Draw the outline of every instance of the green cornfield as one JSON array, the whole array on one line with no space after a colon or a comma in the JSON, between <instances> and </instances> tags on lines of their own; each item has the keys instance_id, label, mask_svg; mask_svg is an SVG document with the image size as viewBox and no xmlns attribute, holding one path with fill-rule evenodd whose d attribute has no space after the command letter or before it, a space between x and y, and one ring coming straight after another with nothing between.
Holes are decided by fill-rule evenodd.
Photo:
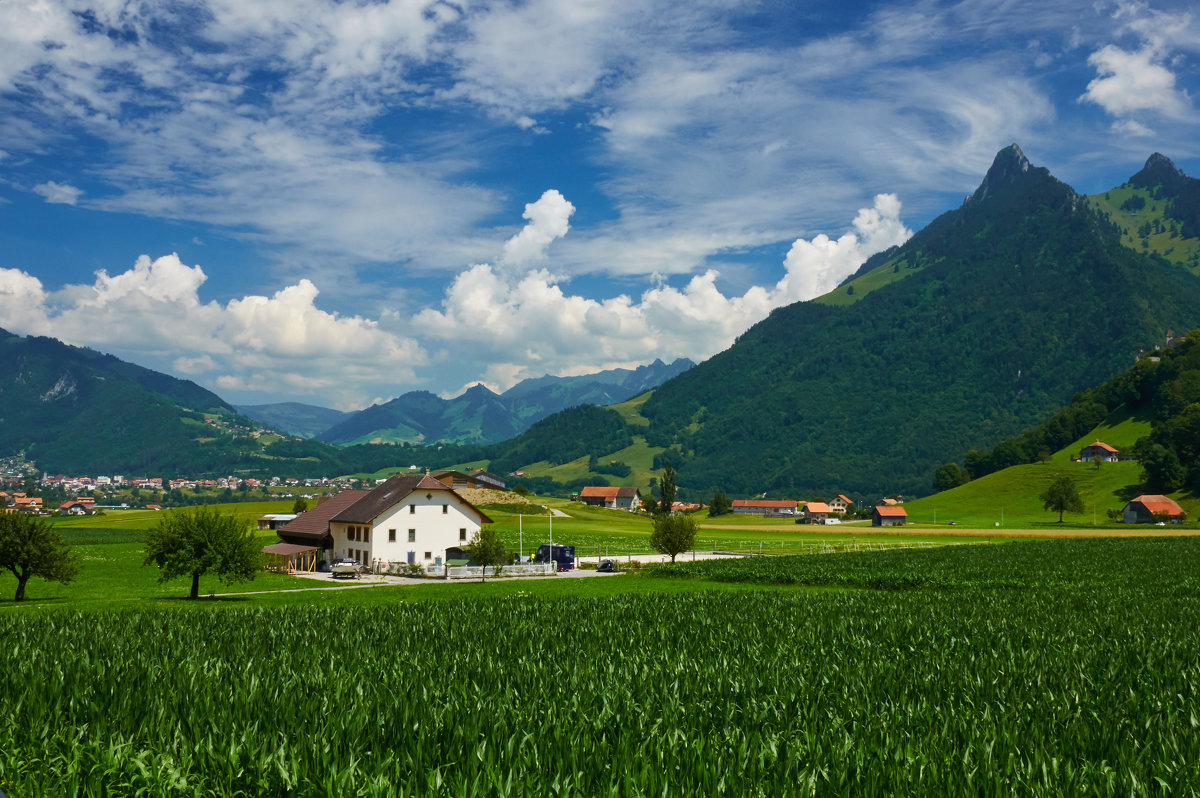
<instances>
[{"instance_id":1,"label":"green cornfield","mask_svg":"<svg viewBox=\"0 0 1200 798\"><path fill-rule=\"evenodd\" d=\"M1189 795L1200 789L1200 544L1179 540L1028 543L675 566L673 576L728 578L738 567L753 572L745 582L838 585L837 589L778 586L548 599L531 591L503 597L348 606L143 610L82 613L66 610L0 613L0 785L9 796L72 795L582 795Z\"/></svg>"}]
</instances>

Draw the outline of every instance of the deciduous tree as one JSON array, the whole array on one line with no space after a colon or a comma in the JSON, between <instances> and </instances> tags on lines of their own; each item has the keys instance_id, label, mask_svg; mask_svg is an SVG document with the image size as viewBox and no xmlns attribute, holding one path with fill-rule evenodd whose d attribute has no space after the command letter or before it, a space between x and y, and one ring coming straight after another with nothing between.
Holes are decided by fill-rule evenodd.
<instances>
[{"instance_id":1,"label":"deciduous tree","mask_svg":"<svg viewBox=\"0 0 1200 798\"><path fill-rule=\"evenodd\" d=\"M143 565L156 564L161 570L159 581L163 582L182 576L191 575L190 599L199 598L199 578L207 573L214 573L220 581L227 583L254 579L262 566L262 553L249 522L232 513L226 513L204 506L172 511L163 516L157 526L144 536L145 558Z\"/></svg>"},{"instance_id":2,"label":"deciduous tree","mask_svg":"<svg viewBox=\"0 0 1200 798\"><path fill-rule=\"evenodd\" d=\"M669 555L674 563L678 554L689 550L694 547L696 534L696 522L694 516L687 514L678 514L674 515L661 513L654 518L654 524L650 542L653 548L661 553Z\"/></svg>"},{"instance_id":3,"label":"deciduous tree","mask_svg":"<svg viewBox=\"0 0 1200 798\"><path fill-rule=\"evenodd\" d=\"M72 581L78 571L77 559L50 523L43 519L23 513L0 513L0 568L10 572L18 579L14 601L24 600L27 582L34 576L50 581L65 583Z\"/></svg>"},{"instance_id":4,"label":"deciduous tree","mask_svg":"<svg viewBox=\"0 0 1200 798\"><path fill-rule=\"evenodd\" d=\"M493 566L493 576L499 575L507 556L505 547L495 530L489 526L483 526L463 549L471 562L482 566L481 581L486 581L486 570L488 566Z\"/></svg>"},{"instance_id":5,"label":"deciduous tree","mask_svg":"<svg viewBox=\"0 0 1200 798\"><path fill-rule=\"evenodd\" d=\"M1084 511L1084 505L1081 497L1072 479L1065 475L1057 478L1039 498L1044 503L1044 509L1059 512L1059 523L1063 523L1063 512L1079 513Z\"/></svg>"}]
</instances>

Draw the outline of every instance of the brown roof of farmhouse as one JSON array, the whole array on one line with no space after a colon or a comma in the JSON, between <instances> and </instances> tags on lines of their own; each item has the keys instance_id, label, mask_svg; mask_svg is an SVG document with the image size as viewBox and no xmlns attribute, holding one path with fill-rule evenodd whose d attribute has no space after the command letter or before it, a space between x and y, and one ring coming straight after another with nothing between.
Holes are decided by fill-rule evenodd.
<instances>
[{"instance_id":1,"label":"brown roof of farmhouse","mask_svg":"<svg viewBox=\"0 0 1200 798\"><path fill-rule=\"evenodd\" d=\"M482 523L492 523L491 519L442 482L427 474L419 475L401 475L393 476L329 519L333 522L362 523L370 523L385 511L399 502L412 493L420 491L449 493L459 498L462 503L479 514Z\"/></svg>"},{"instance_id":2,"label":"brown roof of farmhouse","mask_svg":"<svg viewBox=\"0 0 1200 798\"><path fill-rule=\"evenodd\" d=\"M336 494L321 497L314 508L300 514L294 519L277 530L281 534L321 538L328 533L329 521L337 514L369 493L365 490L344 490Z\"/></svg>"}]
</instances>

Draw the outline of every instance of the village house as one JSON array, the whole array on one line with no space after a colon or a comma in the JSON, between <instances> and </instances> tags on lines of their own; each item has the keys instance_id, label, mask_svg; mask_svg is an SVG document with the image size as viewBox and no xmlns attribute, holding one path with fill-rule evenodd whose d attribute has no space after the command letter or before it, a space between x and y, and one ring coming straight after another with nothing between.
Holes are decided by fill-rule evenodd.
<instances>
[{"instance_id":1,"label":"village house","mask_svg":"<svg viewBox=\"0 0 1200 798\"><path fill-rule=\"evenodd\" d=\"M317 506L277 529L278 536L286 543L305 545L325 552L328 558L348 558L364 566L396 562L440 566L449 560L464 558L462 548L476 536L484 523L492 520L442 482L427 474L393 476L371 491L349 490L319 499Z\"/></svg>"},{"instance_id":2,"label":"village house","mask_svg":"<svg viewBox=\"0 0 1200 798\"><path fill-rule=\"evenodd\" d=\"M1088 462L1096 458L1103 462L1116 462L1120 460L1119 451L1115 448L1098 440L1085 446L1080 451L1080 461Z\"/></svg>"},{"instance_id":3,"label":"village house","mask_svg":"<svg viewBox=\"0 0 1200 798\"><path fill-rule=\"evenodd\" d=\"M597 506L634 512L641 508L640 490L633 487L589 486L582 489L579 495L579 500L591 506Z\"/></svg>"},{"instance_id":4,"label":"village house","mask_svg":"<svg viewBox=\"0 0 1200 798\"><path fill-rule=\"evenodd\" d=\"M1148 524L1157 522L1161 519L1173 523L1181 523L1186 515L1185 511L1173 500L1163 495L1148 494L1135 497L1125 507L1123 511L1123 522L1127 524Z\"/></svg>"},{"instance_id":5,"label":"village house","mask_svg":"<svg viewBox=\"0 0 1200 798\"><path fill-rule=\"evenodd\" d=\"M833 499L828 502L829 507L831 512L839 516L844 516L854 502L843 494L839 494Z\"/></svg>"},{"instance_id":6,"label":"village house","mask_svg":"<svg viewBox=\"0 0 1200 798\"><path fill-rule=\"evenodd\" d=\"M872 526L893 526L904 525L907 521L907 514L905 509L898 505L883 505L874 507L872 522Z\"/></svg>"},{"instance_id":7,"label":"village house","mask_svg":"<svg viewBox=\"0 0 1200 798\"><path fill-rule=\"evenodd\" d=\"M825 524L833 513L829 504L822 502L807 502L804 507L803 512L803 519L805 523L814 524Z\"/></svg>"},{"instance_id":8,"label":"village house","mask_svg":"<svg viewBox=\"0 0 1200 798\"><path fill-rule=\"evenodd\" d=\"M736 499L731 502L733 514L758 515L766 517L790 517L795 516L799 504L799 500Z\"/></svg>"},{"instance_id":9,"label":"village house","mask_svg":"<svg viewBox=\"0 0 1200 798\"><path fill-rule=\"evenodd\" d=\"M23 492L13 493L11 506L18 512L31 513L40 513L43 508L43 501L41 497L32 496L28 496Z\"/></svg>"}]
</instances>

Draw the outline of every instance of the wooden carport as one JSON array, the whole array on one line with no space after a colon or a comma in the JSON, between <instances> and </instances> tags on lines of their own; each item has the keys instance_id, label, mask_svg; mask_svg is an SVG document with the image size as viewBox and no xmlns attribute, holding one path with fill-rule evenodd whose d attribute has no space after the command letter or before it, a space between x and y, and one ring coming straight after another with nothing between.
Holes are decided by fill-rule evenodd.
<instances>
[{"instance_id":1,"label":"wooden carport","mask_svg":"<svg viewBox=\"0 0 1200 798\"><path fill-rule=\"evenodd\" d=\"M268 557L267 569L274 571L290 574L301 572L315 572L319 548L315 546L308 546L282 542L263 547L263 551Z\"/></svg>"}]
</instances>

